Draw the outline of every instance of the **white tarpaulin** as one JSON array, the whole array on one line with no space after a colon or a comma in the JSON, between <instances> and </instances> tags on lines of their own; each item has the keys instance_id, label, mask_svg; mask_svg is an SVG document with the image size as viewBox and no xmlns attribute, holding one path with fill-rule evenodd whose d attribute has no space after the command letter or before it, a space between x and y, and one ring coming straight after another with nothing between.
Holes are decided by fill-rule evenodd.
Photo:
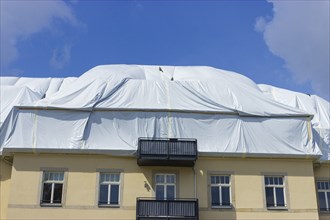
<instances>
[{"instance_id":1,"label":"white tarpaulin","mask_svg":"<svg viewBox=\"0 0 330 220\"><path fill-rule=\"evenodd\" d=\"M130 155L136 153L138 137L173 138L196 138L198 142L198 150L203 155L259 156L300 157L313 157L322 156L319 147L320 142L316 141L314 131L318 131L315 119L320 113L329 116L329 108L323 106L329 102L321 103L323 112L309 110L278 101L249 79L239 74L209 67L188 67L117 65L106 65L91 69L78 78L52 79L40 79L36 81L30 78L1 78L1 84L7 87L18 87L17 83L23 80L29 89L42 96L36 99L12 102L1 108L1 114L8 111L8 106L15 109L1 118L1 149L5 152L13 152L18 150L31 151L49 151L96 152L123 155ZM324 156L324 149L322 159L329 160L329 156ZM0 98L6 97L8 89ZM11 93L8 97L18 95Z\"/></svg>"}]
</instances>

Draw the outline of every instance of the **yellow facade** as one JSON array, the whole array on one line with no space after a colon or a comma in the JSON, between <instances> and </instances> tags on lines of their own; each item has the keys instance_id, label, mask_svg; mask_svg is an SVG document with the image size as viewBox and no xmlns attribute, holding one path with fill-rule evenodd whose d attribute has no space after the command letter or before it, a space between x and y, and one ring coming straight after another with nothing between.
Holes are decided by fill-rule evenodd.
<instances>
[{"instance_id":1,"label":"yellow facade","mask_svg":"<svg viewBox=\"0 0 330 220\"><path fill-rule=\"evenodd\" d=\"M0 219L6 219L7 217L7 209L9 196L11 179L11 170L12 166L11 161L7 161L3 159L0 159Z\"/></svg>"},{"instance_id":2,"label":"yellow facade","mask_svg":"<svg viewBox=\"0 0 330 220\"><path fill-rule=\"evenodd\" d=\"M177 188L176 197L181 198L195 198L195 189L199 203L199 220L221 219L329 219L329 215L321 214L319 217L315 183L315 178L329 179L330 167L328 163L317 166L309 159L273 159L200 157L197 161L195 167L176 167L138 166L135 157L116 157L97 155L49 154L22 154L15 154L12 168L8 162L1 161L1 219L136 219L136 197L155 197L154 177L155 173L173 173L177 175ZM52 170L56 169L65 170L65 174L62 207L41 207L40 204L43 170ZM120 208L98 207L99 172L114 170L121 173ZM212 209L210 205L210 187L209 178L210 174L229 174L231 178L231 201L233 205L233 209ZM282 175L285 179L285 191L287 206L287 210L267 210L265 202L264 175Z\"/></svg>"}]
</instances>

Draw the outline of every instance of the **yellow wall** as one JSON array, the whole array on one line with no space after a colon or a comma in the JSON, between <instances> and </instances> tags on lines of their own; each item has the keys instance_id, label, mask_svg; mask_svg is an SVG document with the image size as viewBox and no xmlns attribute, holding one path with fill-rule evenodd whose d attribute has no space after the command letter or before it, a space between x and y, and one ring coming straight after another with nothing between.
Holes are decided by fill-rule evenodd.
<instances>
[{"instance_id":1,"label":"yellow wall","mask_svg":"<svg viewBox=\"0 0 330 220\"><path fill-rule=\"evenodd\" d=\"M194 197L194 177L192 168L160 167L139 167L136 163L136 159L132 158L103 156L98 155L40 154L16 154L12 171L10 196L8 212L8 219L45 219L49 218L56 219L135 219L136 212L135 207L137 197L154 197L153 186L153 175L158 172L173 172L178 174L178 182L177 197L190 198ZM195 166L195 170L197 177L197 194L199 201L201 220L222 219L318 219L317 205L312 160L258 159L210 158L200 157ZM68 170L65 184L66 188L63 208L39 207L42 172L41 168L65 168ZM101 169L119 169L123 171L122 200L120 208L98 208L97 203L97 190L98 184L97 171ZM234 208L229 210L210 209L209 204L208 187L208 174L213 172L231 173L232 183L232 200ZM286 176L288 210L269 211L265 208L263 174L282 174Z\"/></svg>"},{"instance_id":2,"label":"yellow wall","mask_svg":"<svg viewBox=\"0 0 330 220\"><path fill-rule=\"evenodd\" d=\"M0 162L0 219L6 219L7 209L8 202L10 189L11 175L11 163L6 161L4 161L1 157Z\"/></svg>"}]
</instances>

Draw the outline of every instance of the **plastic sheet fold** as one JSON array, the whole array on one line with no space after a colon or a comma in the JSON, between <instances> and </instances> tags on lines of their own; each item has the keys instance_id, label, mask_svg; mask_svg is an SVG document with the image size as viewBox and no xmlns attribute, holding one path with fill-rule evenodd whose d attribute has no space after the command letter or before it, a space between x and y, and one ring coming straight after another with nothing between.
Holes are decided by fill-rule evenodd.
<instances>
[{"instance_id":1,"label":"plastic sheet fold","mask_svg":"<svg viewBox=\"0 0 330 220\"><path fill-rule=\"evenodd\" d=\"M169 138L197 138L199 155L271 157L308 157L319 158L323 161L329 161L329 102L315 96L310 96L265 85L257 85L251 80L238 73L207 67L142 66L135 65L106 65L93 68L77 78L31 78L1 77L1 97L0 152L7 153L18 151L37 152L82 152L105 153L117 155L135 155L139 137Z\"/></svg>"}]
</instances>

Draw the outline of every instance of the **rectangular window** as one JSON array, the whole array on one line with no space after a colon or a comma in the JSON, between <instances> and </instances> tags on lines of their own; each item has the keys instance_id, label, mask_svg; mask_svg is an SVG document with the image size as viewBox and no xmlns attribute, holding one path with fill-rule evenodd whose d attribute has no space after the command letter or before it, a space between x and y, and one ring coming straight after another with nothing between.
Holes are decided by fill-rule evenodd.
<instances>
[{"instance_id":1,"label":"rectangular window","mask_svg":"<svg viewBox=\"0 0 330 220\"><path fill-rule=\"evenodd\" d=\"M176 191L176 175L174 174L156 174L155 177L156 186L155 184L156 194L156 199L159 200L168 200L175 199Z\"/></svg>"},{"instance_id":2,"label":"rectangular window","mask_svg":"<svg viewBox=\"0 0 330 220\"><path fill-rule=\"evenodd\" d=\"M267 208L286 207L285 191L284 178L283 176L265 176L264 178L265 184L266 202Z\"/></svg>"},{"instance_id":3,"label":"rectangular window","mask_svg":"<svg viewBox=\"0 0 330 220\"><path fill-rule=\"evenodd\" d=\"M330 212L330 181L318 181L317 184L318 195L319 203L319 207L320 211Z\"/></svg>"},{"instance_id":4,"label":"rectangular window","mask_svg":"<svg viewBox=\"0 0 330 220\"><path fill-rule=\"evenodd\" d=\"M118 206L120 203L120 173L100 173L99 197L99 205L103 205Z\"/></svg>"},{"instance_id":5,"label":"rectangular window","mask_svg":"<svg viewBox=\"0 0 330 220\"><path fill-rule=\"evenodd\" d=\"M64 180L64 172L63 172L44 171L43 174L42 191L42 195L41 204L52 204L56 205L56 204L60 205L62 202L62 195Z\"/></svg>"},{"instance_id":6,"label":"rectangular window","mask_svg":"<svg viewBox=\"0 0 330 220\"><path fill-rule=\"evenodd\" d=\"M231 206L231 192L230 187L231 189L230 176L228 175L212 175L210 176L211 188L211 204L212 208L232 207Z\"/></svg>"}]
</instances>

